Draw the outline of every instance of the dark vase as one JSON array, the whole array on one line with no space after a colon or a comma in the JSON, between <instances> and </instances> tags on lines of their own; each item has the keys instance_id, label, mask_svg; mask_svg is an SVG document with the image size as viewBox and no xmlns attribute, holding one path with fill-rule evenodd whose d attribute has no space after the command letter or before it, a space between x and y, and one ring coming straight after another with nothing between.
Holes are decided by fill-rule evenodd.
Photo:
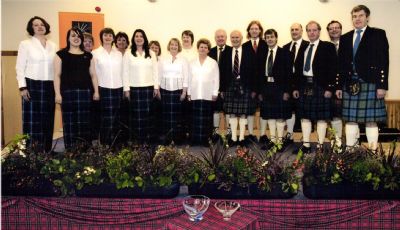
<instances>
[{"instance_id":1,"label":"dark vase","mask_svg":"<svg viewBox=\"0 0 400 230\"><path fill-rule=\"evenodd\" d=\"M237 185L232 186L231 190L227 191L222 188L219 189L220 183L207 183L202 186L199 184L193 184L188 186L189 194L192 195L204 195L210 198L219 199L287 199L292 197L297 194L287 193L283 192L280 184L273 184L271 190L272 191L264 191L258 188L257 184L251 184L248 188L244 188Z\"/></svg>"},{"instance_id":2,"label":"dark vase","mask_svg":"<svg viewBox=\"0 0 400 230\"><path fill-rule=\"evenodd\" d=\"M109 198L172 198L176 197L179 193L180 186L177 182L166 187L160 187L148 186L144 189L139 187L118 189L116 188L115 184L109 183L104 183L97 185L89 185L85 186L80 190L76 190L76 195L79 197L86 197Z\"/></svg>"},{"instance_id":3,"label":"dark vase","mask_svg":"<svg viewBox=\"0 0 400 230\"><path fill-rule=\"evenodd\" d=\"M3 196L32 196L47 197L51 197L58 196L59 194L58 190L53 186L52 182L42 177L37 178L28 185L19 185L21 180L8 175L3 175L1 183L2 186L1 191Z\"/></svg>"},{"instance_id":4,"label":"dark vase","mask_svg":"<svg viewBox=\"0 0 400 230\"><path fill-rule=\"evenodd\" d=\"M373 187L371 185L361 184L346 183L323 185L319 184L311 185L306 185L303 180L303 193L307 198L314 199L356 199L381 200L400 199L400 189L394 190L383 189L373 190Z\"/></svg>"}]
</instances>

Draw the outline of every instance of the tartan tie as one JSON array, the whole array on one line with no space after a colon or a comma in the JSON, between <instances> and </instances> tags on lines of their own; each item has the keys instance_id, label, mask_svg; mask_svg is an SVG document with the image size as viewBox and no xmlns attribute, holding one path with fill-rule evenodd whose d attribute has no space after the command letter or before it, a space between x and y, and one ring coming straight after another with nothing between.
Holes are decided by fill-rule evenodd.
<instances>
[{"instance_id":1,"label":"tartan tie","mask_svg":"<svg viewBox=\"0 0 400 230\"><path fill-rule=\"evenodd\" d=\"M304 67L304 71L308 72L310 69L311 64L311 60L313 49L314 44L310 44L310 47L307 54L306 59L305 65Z\"/></svg>"},{"instance_id":2,"label":"tartan tie","mask_svg":"<svg viewBox=\"0 0 400 230\"><path fill-rule=\"evenodd\" d=\"M237 78L239 75L239 62L238 51L236 48L235 52L234 63L233 73L235 78Z\"/></svg>"},{"instance_id":3,"label":"tartan tie","mask_svg":"<svg viewBox=\"0 0 400 230\"><path fill-rule=\"evenodd\" d=\"M253 48L254 52L257 52L258 47L257 44L256 40L254 40L253 44Z\"/></svg>"}]
</instances>

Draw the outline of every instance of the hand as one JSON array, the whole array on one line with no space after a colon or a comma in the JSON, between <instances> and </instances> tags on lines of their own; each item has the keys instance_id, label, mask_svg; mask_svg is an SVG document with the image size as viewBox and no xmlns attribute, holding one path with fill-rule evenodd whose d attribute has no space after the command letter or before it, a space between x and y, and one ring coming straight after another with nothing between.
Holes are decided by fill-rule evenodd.
<instances>
[{"instance_id":1,"label":"hand","mask_svg":"<svg viewBox=\"0 0 400 230\"><path fill-rule=\"evenodd\" d=\"M20 94L23 99L23 100L28 102L30 99L30 95L28 90L27 89L25 89L21 91L20 90Z\"/></svg>"},{"instance_id":2,"label":"hand","mask_svg":"<svg viewBox=\"0 0 400 230\"><path fill-rule=\"evenodd\" d=\"M384 98L386 94L386 90L384 89L377 89L377 98L379 99L383 99Z\"/></svg>"},{"instance_id":3,"label":"hand","mask_svg":"<svg viewBox=\"0 0 400 230\"><path fill-rule=\"evenodd\" d=\"M100 98L99 93L97 90L95 93L94 91L93 98L94 101L99 101Z\"/></svg>"},{"instance_id":4,"label":"hand","mask_svg":"<svg viewBox=\"0 0 400 230\"><path fill-rule=\"evenodd\" d=\"M124 96L129 102L130 100L130 91L124 91Z\"/></svg>"},{"instance_id":5,"label":"hand","mask_svg":"<svg viewBox=\"0 0 400 230\"><path fill-rule=\"evenodd\" d=\"M289 93L284 93L283 95L283 99L284 101L288 101L290 97Z\"/></svg>"},{"instance_id":6,"label":"hand","mask_svg":"<svg viewBox=\"0 0 400 230\"><path fill-rule=\"evenodd\" d=\"M327 98L331 98L332 96L332 92L327 90L326 90L324 94L324 97Z\"/></svg>"},{"instance_id":7,"label":"hand","mask_svg":"<svg viewBox=\"0 0 400 230\"><path fill-rule=\"evenodd\" d=\"M187 97L189 102L190 100L191 102L191 96L189 95Z\"/></svg>"},{"instance_id":8,"label":"hand","mask_svg":"<svg viewBox=\"0 0 400 230\"><path fill-rule=\"evenodd\" d=\"M62 104L62 98L61 94L56 94L55 101L56 104Z\"/></svg>"},{"instance_id":9,"label":"hand","mask_svg":"<svg viewBox=\"0 0 400 230\"><path fill-rule=\"evenodd\" d=\"M263 97L260 93L258 96L259 101L263 101Z\"/></svg>"},{"instance_id":10,"label":"hand","mask_svg":"<svg viewBox=\"0 0 400 230\"><path fill-rule=\"evenodd\" d=\"M300 91L296 90L294 91L293 92L293 98L298 99L299 97L299 92Z\"/></svg>"},{"instance_id":11,"label":"hand","mask_svg":"<svg viewBox=\"0 0 400 230\"><path fill-rule=\"evenodd\" d=\"M220 92L220 95L221 99L224 99L224 95L223 92Z\"/></svg>"},{"instance_id":12,"label":"hand","mask_svg":"<svg viewBox=\"0 0 400 230\"><path fill-rule=\"evenodd\" d=\"M183 91L180 97L180 101L184 101L186 97L186 93L184 92Z\"/></svg>"},{"instance_id":13,"label":"hand","mask_svg":"<svg viewBox=\"0 0 400 230\"><path fill-rule=\"evenodd\" d=\"M213 94L212 99L212 101L216 101L218 97L219 96L214 96Z\"/></svg>"},{"instance_id":14,"label":"hand","mask_svg":"<svg viewBox=\"0 0 400 230\"><path fill-rule=\"evenodd\" d=\"M336 96L338 99L342 99L342 90L336 90Z\"/></svg>"},{"instance_id":15,"label":"hand","mask_svg":"<svg viewBox=\"0 0 400 230\"><path fill-rule=\"evenodd\" d=\"M158 89L154 89L153 92L153 99L155 97L159 99L161 99L160 90Z\"/></svg>"},{"instance_id":16,"label":"hand","mask_svg":"<svg viewBox=\"0 0 400 230\"><path fill-rule=\"evenodd\" d=\"M251 98L254 99L256 97L257 93L255 92L251 92Z\"/></svg>"}]
</instances>

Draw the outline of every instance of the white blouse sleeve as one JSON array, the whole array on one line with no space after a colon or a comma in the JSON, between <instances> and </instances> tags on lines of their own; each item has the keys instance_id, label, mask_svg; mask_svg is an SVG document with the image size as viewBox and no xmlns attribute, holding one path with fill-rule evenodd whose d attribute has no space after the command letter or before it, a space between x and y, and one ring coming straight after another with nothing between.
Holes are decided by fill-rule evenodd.
<instances>
[{"instance_id":1,"label":"white blouse sleeve","mask_svg":"<svg viewBox=\"0 0 400 230\"><path fill-rule=\"evenodd\" d=\"M219 90L219 81L220 83L219 78L220 78L219 73L219 69L218 65L216 61L214 61L213 64L212 74L213 76L213 88L212 95L214 96L218 96Z\"/></svg>"},{"instance_id":2,"label":"white blouse sleeve","mask_svg":"<svg viewBox=\"0 0 400 230\"><path fill-rule=\"evenodd\" d=\"M25 71L27 66L29 52L28 54L28 48L26 43L24 42L19 43L18 54L16 62L16 76L18 83L19 88L24 87L26 87Z\"/></svg>"}]
</instances>

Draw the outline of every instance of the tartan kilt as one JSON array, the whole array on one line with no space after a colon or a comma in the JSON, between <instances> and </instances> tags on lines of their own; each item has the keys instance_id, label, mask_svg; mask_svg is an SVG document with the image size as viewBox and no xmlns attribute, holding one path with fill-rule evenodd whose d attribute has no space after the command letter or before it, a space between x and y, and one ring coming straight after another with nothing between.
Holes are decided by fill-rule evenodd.
<instances>
[{"instance_id":1,"label":"tartan kilt","mask_svg":"<svg viewBox=\"0 0 400 230\"><path fill-rule=\"evenodd\" d=\"M221 112L223 112L223 109L224 99L221 98L220 94L219 94L216 101L212 103L212 108L214 113Z\"/></svg>"},{"instance_id":2,"label":"tartan kilt","mask_svg":"<svg viewBox=\"0 0 400 230\"><path fill-rule=\"evenodd\" d=\"M308 119L312 121L325 120L330 120L332 117L331 109L332 109L331 103L331 98L325 98L324 96L325 90L319 86L314 81L313 86L313 96L308 96L304 95L305 85L302 85L299 92L300 96L297 102L297 114L300 119Z\"/></svg>"},{"instance_id":3,"label":"tartan kilt","mask_svg":"<svg viewBox=\"0 0 400 230\"><path fill-rule=\"evenodd\" d=\"M91 89L70 89L61 91L62 101L61 107L62 109L63 129L65 149L70 149L80 142L85 142L90 140L90 111L92 100L93 93Z\"/></svg>"},{"instance_id":4,"label":"tartan kilt","mask_svg":"<svg viewBox=\"0 0 400 230\"><path fill-rule=\"evenodd\" d=\"M358 95L353 96L348 93L344 88L343 93L343 102L342 119L347 122L352 122L363 123L370 122L385 123L387 118L386 109L384 99L377 99L376 94L376 85L373 83L360 82L361 89Z\"/></svg>"},{"instance_id":5,"label":"tartan kilt","mask_svg":"<svg viewBox=\"0 0 400 230\"><path fill-rule=\"evenodd\" d=\"M334 117L341 118L342 116L342 99L338 99L336 96L336 95L331 96L333 97L331 101L332 101L331 105L332 107L331 112L332 110L332 117Z\"/></svg>"},{"instance_id":6,"label":"tartan kilt","mask_svg":"<svg viewBox=\"0 0 400 230\"><path fill-rule=\"evenodd\" d=\"M212 130L212 101L204 100L193 100L192 103L192 130L191 134L192 138L192 144L202 144L207 143L207 142Z\"/></svg>"},{"instance_id":7,"label":"tartan kilt","mask_svg":"<svg viewBox=\"0 0 400 230\"><path fill-rule=\"evenodd\" d=\"M242 96L240 96L236 95L234 88L234 84L233 82L224 94L224 98L223 109L225 113L226 114L243 115L247 115L248 113L250 102L252 100L250 97L250 91L247 89L243 89L244 93Z\"/></svg>"},{"instance_id":8,"label":"tartan kilt","mask_svg":"<svg viewBox=\"0 0 400 230\"><path fill-rule=\"evenodd\" d=\"M168 91L169 90L160 89L161 96L162 114L162 121L163 133L170 137L174 138L181 134L180 126L178 124L180 123L181 119L182 102L180 101L180 97L182 93L182 90Z\"/></svg>"},{"instance_id":9,"label":"tartan kilt","mask_svg":"<svg viewBox=\"0 0 400 230\"><path fill-rule=\"evenodd\" d=\"M30 100L25 102L22 98L22 110L23 132L24 134L28 134L30 138L27 141L27 146L32 147L39 152L45 151L47 152L51 150L54 125L55 101L55 97L53 81L47 81L33 80L25 77L27 83L26 87L30 95Z\"/></svg>"},{"instance_id":10,"label":"tartan kilt","mask_svg":"<svg viewBox=\"0 0 400 230\"><path fill-rule=\"evenodd\" d=\"M102 144L111 144L115 136L118 129L117 125L119 118L120 104L122 99L123 89L119 88L114 89L108 88L99 87L100 98L101 116L100 140Z\"/></svg>"},{"instance_id":11,"label":"tartan kilt","mask_svg":"<svg viewBox=\"0 0 400 230\"><path fill-rule=\"evenodd\" d=\"M283 96L284 92L277 87L276 84L266 83L268 84L264 89L263 97L263 101L260 102L260 117L262 117L262 119L285 119L283 120L289 119L292 115L292 110L291 103L289 100L285 101L283 100ZM267 92L272 92L270 93Z\"/></svg>"},{"instance_id":12,"label":"tartan kilt","mask_svg":"<svg viewBox=\"0 0 400 230\"><path fill-rule=\"evenodd\" d=\"M131 138L139 140L141 142L149 139L152 135L151 130L151 109L153 98L153 92L154 90L152 85L148 87L130 87L130 105L131 109L130 120L130 127L133 132Z\"/></svg>"}]
</instances>

